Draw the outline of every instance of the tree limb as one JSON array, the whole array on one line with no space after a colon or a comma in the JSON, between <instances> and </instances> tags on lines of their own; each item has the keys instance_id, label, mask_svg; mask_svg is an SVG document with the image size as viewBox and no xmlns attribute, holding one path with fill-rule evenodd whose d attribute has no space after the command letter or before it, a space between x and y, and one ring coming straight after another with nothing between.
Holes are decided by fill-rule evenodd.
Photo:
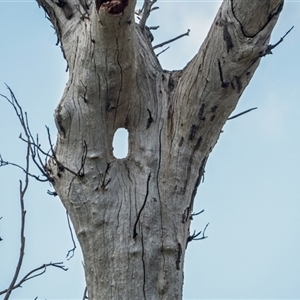
<instances>
[{"instance_id":1,"label":"tree limb","mask_svg":"<svg viewBox=\"0 0 300 300\"><path fill-rule=\"evenodd\" d=\"M176 40L181 38L185 36L189 36L190 29L188 29L187 32L176 37L166 41L157 45L153 46L153 49L155 49L163 46L169 43L176 41ZM161 54L160 52L159 54Z\"/></svg>"},{"instance_id":2,"label":"tree limb","mask_svg":"<svg viewBox=\"0 0 300 300\"><path fill-rule=\"evenodd\" d=\"M281 37L279 41L273 45L271 44L268 45L267 48L262 56L264 56L269 54L273 54L272 51L274 48L278 46L291 31L294 27L293 25L285 34L283 37Z\"/></svg>"},{"instance_id":3,"label":"tree limb","mask_svg":"<svg viewBox=\"0 0 300 300\"><path fill-rule=\"evenodd\" d=\"M257 107L255 107L250 109L249 109L237 114L233 116L228 118L227 120L231 120L238 117L251 111L257 109Z\"/></svg>"},{"instance_id":4,"label":"tree limb","mask_svg":"<svg viewBox=\"0 0 300 300\"><path fill-rule=\"evenodd\" d=\"M139 27L140 25L141 29L144 29L146 25L146 22L150 14L153 9L157 9L157 7L153 8L152 9L153 4L157 2L157 0L144 0L144 3L142 9L138 11L141 15L141 18L139 23Z\"/></svg>"}]
</instances>

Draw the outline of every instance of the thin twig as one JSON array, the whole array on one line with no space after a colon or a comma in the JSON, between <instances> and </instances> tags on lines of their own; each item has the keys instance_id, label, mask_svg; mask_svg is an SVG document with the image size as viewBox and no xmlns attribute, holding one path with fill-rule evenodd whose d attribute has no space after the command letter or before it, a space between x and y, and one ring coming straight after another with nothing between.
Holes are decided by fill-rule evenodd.
<instances>
[{"instance_id":1,"label":"thin twig","mask_svg":"<svg viewBox=\"0 0 300 300\"><path fill-rule=\"evenodd\" d=\"M13 284L12 290L13 290L22 286L22 284L29 280L30 280L41 275L45 273L47 269L47 267L54 267L64 270L62 271L66 271L69 269L65 267L62 262L53 263L51 262L47 264L43 264L43 265L32 270L25 275L19 282L14 285ZM6 293L5 299L9 299L7 298L6 298L7 294L9 291L9 289L5 289L5 290L0 291L0 295ZM36 272L41 271L38 273Z\"/></svg>"},{"instance_id":2,"label":"thin twig","mask_svg":"<svg viewBox=\"0 0 300 300\"><path fill-rule=\"evenodd\" d=\"M8 165L14 166L20 169L25 173L27 172L23 167L19 165L8 161L4 161L0 153L0 167L2 167ZM32 174L28 172L27 174L31 177L39 181L44 182L48 181L48 179L41 179L39 176Z\"/></svg>"},{"instance_id":3,"label":"thin twig","mask_svg":"<svg viewBox=\"0 0 300 300\"><path fill-rule=\"evenodd\" d=\"M189 36L190 29L188 29L187 32L176 37L166 41L157 45L153 46L153 49L155 49L163 46L169 43L176 41L176 40L181 38L185 36Z\"/></svg>"},{"instance_id":4,"label":"thin twig","mask_svg":"<svg viewBox=\"0 0 300 300\"><path fill-rule=\"evenodd\" d=\"M261 56L265 56L270 54L274 54L272 53L272 49L273 49L278 46L291 31L294 27L293 25L285 34L283 37L281 37L279 41L273 45L271 44L268 45L265 51Z\"/></svg>"},{"instance_id":5,"label":"thin twig","mask_svg":"<svg viewBox=\"0 0 300 300\"><path fill-rule=\"evenodd\" d=\"M197 213L193 213L191 214L191 218L193 218L195 216L199 215L204 212L204 209L203 209Z\"/></svg>"},{"instance_id":6,"label":"thin twig","mask_svg":"<svg viewBox=\"0 0 300 300\"><path fill-rule=\"evenodd\" d=\"M203 231L201 231L197 233L196 232L195 230L192 235L190 235L187 239L187 244L192 241L195 240L202 240L207 238L209 236L205 236L205 233L207 228L209 224L210 223L207 223ZM202 232L202 236L198 238L198 237Z\"/></svg>"},{"instance_id":7,"label":"thin twig","mask_svg":"<svg viewBox=\"0 0 300 300\"><path fill-rule=\"evenodd\" d=\"M228 118L227 120L231 120L247 113L253 110L257 109L257 107L256 107L249 109L233 116Z\"/></svg>"},{"instance_id":8,"label":"thin twig","mask_svg":"<svg viewBox=\"0 0 300 300\"><path fill-rule=\"evenodd\" d=\"M141 10L139 10L139 15L141 15L141 19L140 20L139 25L143 31L144 27L145 29L146 23L146 22L151 13L153 4L157 2L157 0L144 0L144 2L143 6ZM157 9L156 7L155 9Z\"/></svg>"},{"instance_id":9,"label":"thin twig","mask_svg":"<svg viewBox=\"0 0 300 300\"><path fill-rule=\"evenodd\" d=\"M18 278L23 262L25 251L25 220L26 212L24 202L24 197L28 187L29 183L29 177L28 172L29 174L30 158L30 147L31 146L27 145L26 158L25 157L26 162L25 173L25 181L24 188L22 182L20 179L19 184L20 184L19 189L20 204L21 212L21 219L20 240L20 249L19 256L17 264L14 275L5 295L4 300L10 299L9 298Z\"/></svg>"},{"instance_id":10,"label":"thin twig","mask_svg":"<svg viewBox=\"0 0 300 300\"><path fill-rule=\"evenodd\" d=\"M163 50L157 54L156 55L157 57L161 54L168 50L170 47L169 45L168 47Z\"/></svg>"},{"instance_id":11,"label":"thin twig","mask_svg":"<svg viewBox=\"0 0 300 300\"><path fill-rule=\"evenodd\" d=\"M52 144L51 140L49 136L49 129L47 127L48 138L50 145L52 155L42 149L38 141L38 135L35 140L30 130L27 114L26 112L23 112L22 108L18 102L13 92L7 84L6 86L9 91L11 99L4 95L0 94L0 96L4 97L12 106L20 122L24 132L25 138L22 137L22 134L20 134L19 138L26 143L29 147L31 155L32 160L44 177L45 176L50 183L53 180L49 173L42 161L40 154L45 155L45 161L47 157L48 158L53 159L57 164L59 168L64 169L76 176L82 177L84 174L83 170L86 157L87 153L87 146L84 140L84 151L81 164L79 171L76 172L72 170L65 166L57 160ZM40 181L47 181L39 179L39 176L33 175L28 172L28 175L37 179ZM23 168L15 164L15 165L24 170ZM9 164L13 165L12 163Z\"/></svg>"},{"instance_id":12,"label":"thin twig","mask_svg":"<svg viewBox=\"0 0 300 300\"><path fill-rule=\"evenodd\" d=\"M83 300L88 299L87 294L87 287L86 285L84 292L82 300L83 298Z\"/></svg>"}]
</instances>

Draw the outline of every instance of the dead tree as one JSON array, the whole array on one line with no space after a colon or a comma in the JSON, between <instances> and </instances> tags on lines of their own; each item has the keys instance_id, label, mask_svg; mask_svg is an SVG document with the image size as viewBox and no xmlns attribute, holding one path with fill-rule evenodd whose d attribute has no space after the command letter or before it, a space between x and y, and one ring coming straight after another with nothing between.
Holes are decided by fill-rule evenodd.
<instances>
[{"instance_id":1,"label":"dead tree","mask_svg":"<svg viewBox=\"0 0 300 300\"><path fill-rule=\"evenodd\" d=\"M182 295L184 254L188 241L198 235L189 233L194 198L210 153L217 141L222 128L252 77L262 57L270 53L273 46L269 44L269 39L283 6L283 0L240 1L236 0L224 0L206 38L197 54L182 70L170 72L162 69L151 44L152 36L146 22L155 2L146 0L140 12L140 24L135 24L135 0L79 0L37 0L38 4L44 9L55 30L68 66L69 80L63 96L55 112L55 119L58 130L57 142L51 153L45 171L70 216L83 252L88 295L89 299L181 299ZM129 153L125 159L114 158L112 144L114 134L118 128L126 128L129 133Z\"/></svg>"}]
</instances>

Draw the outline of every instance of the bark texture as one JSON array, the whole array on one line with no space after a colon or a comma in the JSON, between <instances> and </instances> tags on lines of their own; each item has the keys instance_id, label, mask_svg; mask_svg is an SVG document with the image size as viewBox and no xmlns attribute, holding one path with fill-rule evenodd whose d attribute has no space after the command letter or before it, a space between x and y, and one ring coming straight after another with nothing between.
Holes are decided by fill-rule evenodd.
<instances>
[{"instance_id":1,"label":"bark texture","mask_svg":"<svg viewBox=\"0 0 300 300\"><path fill-rule=\"evenodd\" d=\"M83 252L89 299L182 299L184 253L186 249L194 198L203 174L206 161L218 138L222 128L254 73L262 56L266 53L270 35L282 8L283 0L267 0L253 1L225 0L219 10L206 39L196 55L183 70L170 72L162 69L152 49L146 28L135 25L134 14L135 2L131 0L114 0L105 2L101 0L36 0L46 12L54 26L69 68L69 80L62 98L55 112L58 135L54 158L48 162L48 169L55 189L69 213ZM129 131L129 155L124 159L116 159L113 155L112 141L115 131L122 126Z\"/></svg>"}]
</instances>

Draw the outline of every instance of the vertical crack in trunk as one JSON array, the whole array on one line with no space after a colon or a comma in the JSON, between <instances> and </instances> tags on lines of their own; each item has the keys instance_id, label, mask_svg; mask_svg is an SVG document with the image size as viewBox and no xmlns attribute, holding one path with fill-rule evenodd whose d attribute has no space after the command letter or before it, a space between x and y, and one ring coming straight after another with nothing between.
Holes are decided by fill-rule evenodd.
<instances>
[{"instance_id":1,"label":"vertical crack in trunk","mask_svg":"<svg viewBox=\"0 0 300 300\"><path fill-rule=\"evenodd\" d=\"M142 230L141 231L141 239L142 253L142 257L143 273L143 294L145 300L146 298L146 270L145 259L145 255L144 240L143 240L144 238Z\"/></svg>"},{"instance_id":2,"label":"vertical crack in trunk","mask_svg":"<svg viewBox=\"0 0 300 300\"><path fill-rule=\"evenodd\" d=\"M134 238L138 235L137 230L136 228L140 218L140 216L146 204L149 192L149 183L151 176L151 171L148 176L147 181L146 193L144 201L142 205L142 206L139 211L134 225L133 234L133 238Z\"/></svg>"}]
</instances>

